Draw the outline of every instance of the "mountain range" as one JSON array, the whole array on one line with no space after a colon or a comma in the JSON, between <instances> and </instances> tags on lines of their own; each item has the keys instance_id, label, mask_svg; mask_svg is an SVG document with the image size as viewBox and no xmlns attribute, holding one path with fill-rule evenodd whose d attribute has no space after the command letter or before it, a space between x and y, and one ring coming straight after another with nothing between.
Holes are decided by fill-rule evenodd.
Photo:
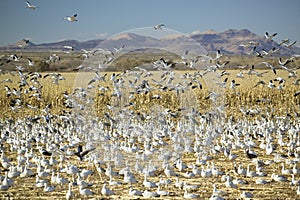
<instances>
[{"instance_id":1,"label":"mountain range","mask_svg":"<svg viewBox=\"0 0 300 200\"><path fill-rule=\"evenodd\" d=\"M173 51L176 53L185 52L186 50L193 51L196 53L214 53L219 50L226 54L235 54L240 55L249 53L251 51L251 47L242 46L250 42L257 42L260 44L256 47L256 51L260 51L264 49L267 51L271 50L273 47L280 48L280 55L299 54L300 52L300 48L296 46L289 48L280 45L274 41L267 40L264 36L258 35L246 29L237 30L235 29L230 29L223 32L217 32L210 30L202 32L198 31L195 31L188 35L174 34L159 38L131 33L123 33L105 40L101 39L90 40L81 42L76 40L65 40L58 42L35 44L31 42L28 42L25 47L19 47L20 40L14 44L0 47L0 51L13 51L17 50L32 51L62 51L64 46L70 46L74 47L74 51L80 51L81 49L90 50L95 48L110 49L121 47L125 44L127 51L136 50L139 48L161 48Z\"/></svg>"}]
</instances>

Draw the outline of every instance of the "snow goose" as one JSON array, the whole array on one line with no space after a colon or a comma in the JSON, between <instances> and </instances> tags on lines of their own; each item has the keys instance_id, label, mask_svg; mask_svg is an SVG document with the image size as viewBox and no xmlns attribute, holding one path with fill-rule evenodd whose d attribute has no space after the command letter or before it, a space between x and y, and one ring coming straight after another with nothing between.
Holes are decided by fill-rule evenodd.
<instances>
[{"instance_id":1,"label":"snow goose","mask_svg":"<svg viewBox=\"0 0 300 200\"><path fill-rule=\"evenodd\" d=\"M286 182L287 181L287 177L286 177L282 175L280 175L273 173L271 176L271 177L274 181L281 182Z\"/></svg>"},{"instance_id":2,"label":"snow goose","mask_svg":"<svg viewBox=\"0 0 300 200\"><path fill-rule=\"evenodd\" d=\"M273 37L274 37L278 34L276 33L270 34L267 32L265 32L265 36L267 40L272 41Z\"/></svg>"},{"instance_id":3,"label":"snow goose","mask_svg":"<svg viewBox=\"0 0 300 200\"><path fill-rule=\"evenodd\" d=\"M220 197L214 194L212 194L212 196L208 199L211 200L224 200L224 198L222 197Z\"/></svg>"},{"instance_id":4,"label":"snow goose","mask_svg":"<svg viewBox=\"0 0 300 200\"><path fill-rule=\"evenodd\" d=\"M270 68L273 72L275 74L276 74L276 70L275 67L273 67L270 63L266 62L262 62L257 65L263 64Z\"/></svg>"},{"instance_id":5,"label":"snow goose","mask_svg":"<svg viewBox=\"0 0 300 200\"><path fill-rule=\"evenodd\" d=\"M49 184L49 187L47 182L45 182L44 185L44 192L51 192L55 190L55 186L50 186Z\"/></svg>"},{"instance_id":6,"label":"snow goose","mask_svg":"<svg viewBox=\"0 0 300 200\"><path fill-rule=\"evenodd\" d=\"M113 181L113 178L110 174L109 184L110 186L115 185L121 185L122 183L117 181Z\"/></svg>"},{"instance_id":7,"label":"snow goose","mask_svg":"<svg viewBox=\"0 0 300 200\"><path fill-rule=\"evenodd\" d=\"M254 171L250 171L250 164L247 165L247 169L246 176L249 177L256 177L257 175L258 174Z\"/></svg>"},{"instance_id":8,"label":"snow goose","mask_svg":"<svg viewBox=\"0 0 300 200\"><path fill-rule=\"evenodd\" d=\"M153 28L156 30L162 30L162 27L166 26L163 24L157 24L159 25L155 25Z\"/></svg>"},{"instance_id":9,"label":"snow goose","mask_svg":"<svg viewBox=\"0 0 300 200\"><path fill-rule=\"evenodd\" d=\"M11 187L12 186L14 182L13 179L8 178L8 173L6 170L5 176L2 182L2 187L3 185L5 189L6 186Z\"/></svg>"},{"instance_id":10,"label":"snow goose","mask_svg":"<svg viewBox=\"0 0 300 200\"><path fill-rule=\"evenodd\" d=\"M227 193L225 191L219 190L217 189L217 185L215 184L213 184L213 191L212 195L218 196L219 195L224 195Z\"/></svg>"},{"instance_id":11,"label":"snow goose","mask_svg":"<svg viewBox=\"0 0 300 200\"><path fill-rule=\"evenodd\" d=\"M201 167L201 171L200 174L202 178L208 178L212 176L212 172L209 168L209 170L206 169L205 171L203 164Z\"/></svg>"},{"instance_id":12,"label":"snow goose","mask_svg":"<svg viewBox=\"0 0 300 200\"><path fill-rule=\"evenodd\" d=\"M297 164L295 163L294 163L292 171L294 175L298 175L300 172L299 168L297 168Z\"/></svg>"},{"instance_id":13,"label":"snow goose","mask_svg":"<svg viewBox=\"0 0 300 200\"><path fill-rule=\"evenodd\" d=\"M297 41L293 41L295 42L287 43L283 43L283 44L286 48L290 48L294 45L295 45Z\"/></svg>"},{"instance_id":14,"label":"snow goose","mask_svg":"<svg viewBox=\"0 0 300 200\"><path fill-rule=\"evenodd\" d=\"M241 162L238 167L237 172L240 176L241 175L245 176L247 172L247 171L244 167L243 169Z\"/></svg>"},{"instance_id":15,"label":"snow goose","mask_svg":"<svg viewBox=\"0 0 300 200\"><path fill-rule=\"evenodd\" d=\"M80 173L80 176L84 179L88 177L88 176L93 174L93 171L92 170L82 169Z\"/></svg>"},{"instance_id":16,"label":"snow goose","mask_svg":"<svg viewBox=\"0 0 300 200\"><path fill-rule=\"evenodd\" d=\"M169 196L169 191L165 191L160 189L160 185L158 185L157 191L156 191L159 196Z\"/></svg>"},{"instance_id":17,"label":"snow goose","mask_svg":"<svg viewBox=\"0 0 300 200\"><path fill-rule=\"evenodd\" d=\"M0 190L8 190L10 187L7 185L1 184L0 186Z\"/></svg>"},{"instance_id":18,"label":"snow goose","mask_svg":"<svg viewBox=\"0 0 300 200\"><path fill-rule=\"evenodd\" d=\"M35 10L36 6L31 4L29 1L26 1L26 6L24 7L30 9Z\"/></svg>"},{"instance_id":19,"label":"snow goose","mask_svg":"<svg viewBox=\"0 0 300 200\"><path fill-rule=\"evenodd\" d=\"M106 187L106 183L105 182L101 190L101 194L105 196L108 196L115 195L115 192Z\"/></svg>"},{"instance_id":20,"label":"snow goose","mask_svg":"<svg viewBox=\"0 0 300 200\"><path fill-rule=\"evenodd\" d=\"M190 185L185 182L184 181L183 188L184 189L191 190L195 190L199 188L199 186L197 185Z\"/></svg>"},{"instance_id":21,"label":"snow goose","mask_svg":"<svg viewBox=\"0 0 300 200\"><path fill-rule=\"evenodd\" d=\"M147 198L154 197L158 197L160 196L156 193L158 192L153 192L146 190L143 192L143 197Z\"/></svg>"},{"instance_id":22,"label":"snow goose","mask_svg":"<svg viewBox=\"0 0 300 200\"><path fill-rule=\"evenodd\" d=\"M79 174L77 177L77 185L78 185L83 188L86 188L92 186L93 184L86 182L80 178Z\"/></svg>"},{"instance_id":23,"label":"snow goose","mask_svg":"<svg viewBox=\"0 0 300 200\"><path fill-rule=\"evenodd\" d=\"M284 175L289 175L293 173L291 169L285 169L284 163L281 163L282 167L281 173Z\"/></svg>"},{"instance_id":24,"label":"snow goose","mask_svg":"<svg viewBox=\"0 0 300 200\"><path fill-rule=\"evenodd\" d=\"M65 196L66 198L66 200L69 200L73 198L72 184L74 183L70 182L69 184L69 188Z\"/></svg>"},{"instance_id":25,"label":"snow goose","mask_svg":"<svg viewBox=\"0 0 300 200\"><path fill-rule=\"evenodd\" d=\"M132 185L131 187L130 185L129 194L131 196L143 196L143 192L142 192L138 190L133 189Z\"/></svg>"},{"instance_id":26,"label":"snow goose","mask_svg":"<svg viewBox=\"0 0 300 200\"><path fill-rule=\"evenodd\" d=\"M249 192L243 191L241 195L240 196L242 199L253 198L253 194Z\"/></svg>"},{"instance_id":27,"label":"snow goose","mask_svg":"<svg viewBox=\"0 0 300 200\"><path fill-rule=\"evenodd\" d=\"M296 193L298 194L296 195L300 195L300 186L298 186L297 189Z\"/></svg>"},{"instance_id":28,"label":"snow goose","mask_svg":"<svg viewBox=\"0 0 300 200\"><path fill-rule=\"evenodd\" d=\"M8 174L8 178L15 178L17 177L21 174L18 170L17 172L17 167L13 166L11 166L9 171Z\"/></svg>"},{"instance_id":29,"label":"snow goose","mask_svg":"<svg viewBox=\"0 0 300 200\"><path fill-rule=\"evenodd\" d=\"M183 188L184 182L180 181L179 182L179 177L176 177L175 187L178 188Z\"/></svg>"},{"instance_id":30,"label":"snow goose","mask_svg":"<svg viewBox=\"0 0 300 200\"><path fill-rule=\"evenodd\" d=\"M23 171L20 175L20 177L24 178L25 177L30 177L34 175L33 171L29 169L28 168L26 164Z\"/></svg>"},{"instance_id":31,"label":"snow goose","mask_svg":"<svg viewBox=\"0 0 300 200\"><path fill-rule=\"evenodd\" d=\"M157 184L154 182L148 181L147 179L147 175L144 175L144 179L143 184L146 188L152 188L157 187Z\"/></svg>"},{"instance_id":32,"label":"snow goose","mask_svg":"<svg viewBox=\"0 0 300 200\"><path fill-rule=\"evenodd\" d=\"M79 191L80 195L81 195L86 197L91 196L95 193L90 190L85 188L83 188L81 187L83 186L79 186Z\"/></svg>"},{"instance_id":33,"label":"snow goose","mask_svg":"<svg viewBox=\"0 0 300 200\"><path fill-rule=\"evenodd\" d=\"M77 17L77 14L72 15L74 16L68 16L64 17L64 20L71 22L75 22L78 21L76 17Z\"/></svg>"},{"instance_id":34,"label":"snow goose","mask_svg":"<svg viewBox=\"0 0 300 200\"><path fill-rule=\"evenodd\" d=\"M268 181L260 178L256 180L255 183L261 185L263 185L269 183L269 181Z\"/></svg>"},{"instance_id":35,"label":"snow goose","mask_svg":"<svg viewBox=\"0 0 300 200\"><path fill-rule=\"evenodd\" d=\"M300 185L300 181L295 179L295 175L293 173L292 175L292 179L290 183L290 185L294 186L294 185L298 186L296 185Z\"/></svg>"},{"instance_id":36,"label":"snow goose","mask_svg":"<svg viewBox=\"0 0 300 200\"><path fill-rule=\"evenodd\" d=\"M178 175L171 169L169 165L166 165L164 171L164 173L167 177L176 176Z\"/></svg>"},{"instance_id":37,"label":"snow goose","mask_svg":"<svg viewBox=\"0 0 300 200\"><path fill-rule=\"evenodd\" d=\"M46 180L40 179L38 175L36 175L36 177L35 186L39 188L44 187L44 183L48 182L48 180Z\"/></svg>"},{"instance_id":38,"label":"snow goose","mask_svg":"<svg viewBox=\"0 0 300 200\"><path fill-rule=\"evenodd\" d=\"M199 194L189 193L188 194L187 188L184 189L184 193L183 197L186 199L199 199L200 195Z\"/></svg>"},{"instance_id":39,"label":"snow goose","mask_svg":"<svg viewBox=\"0 0 300 200\"><path fill-rule=\"evenodd\" d=\"M227 176L227 181L226 179L225 186L228 188L237 188L237 185L235 184L231 181L230 182L230 178L231 177Z\"/></svg>"},{"instance_id":40,"label":"snow goose","mask_svg":"<svg viewBox=\"0 0 300 200\"><path fill-rule=\"evenodd\" d=\"M134 176L131 172L127 171L126 171L124 175L124 180L123 178L124 183L131 183L129 184L136 183L137 182Z\"/></svg>"},{"instance_id":41,"label":"snow goose","mask_svg":"<svg viewBox=\"0 0 300 200\"><path fill-rule=\"evenodd\" d=\"M69 180L66 178L60 176L59 172L58 171L55 181L56 179L56 183L60 185L66 185L64 184L69 183Z\"/></svg>"}]
</instances>

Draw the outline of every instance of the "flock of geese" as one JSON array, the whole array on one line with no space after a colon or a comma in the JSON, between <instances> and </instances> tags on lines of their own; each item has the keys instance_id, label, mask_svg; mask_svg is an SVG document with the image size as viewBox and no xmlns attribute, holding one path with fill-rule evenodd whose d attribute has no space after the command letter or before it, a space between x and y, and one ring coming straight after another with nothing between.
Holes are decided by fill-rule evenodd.
<instances>
[{"instance_id":1,"label":"flock of geese","mask_svg":"<svg viewBox=\"0 0 300 200\"><path fill-rule=\"evenodd\" d=\"M65 78L60 74L55 72L42 75L37 72L26 72L25 68L18 65L13 73L18 79L19 88L4 87L6 96L12 99L10 103L11 109L16 113L25 106L34 110L40 110L43 114L30 117L0 120L0 194L4 197L14 197L16 188L21 186L33 195L64 195L66 199L110 197L149 198L178 198L201 199L207 197L213 200L219 200L227 198L263 198L265 194L258 194L262 189L269 193L274 186L279 193L295 196L300 194L300 170L299 166L300 154L300 128L299 117L294 119L289 117L273 116L267 107L263 117L255 110L240 108L246 118L223 117L226 105L216 103L223 96L212 90L205 99L215 103L216 108L203 114L191 105L187 106L185 94L196 89L203 89L199 79L209 75L220 77L228 75L224 69L227 62L222 62L222 53L218 50L215 56L201 55L193 59L192 63L188 60L183 60L184 65L194 69L194 64L204 59L213 64L200 71L195 70L181 75L180 82L175 82L175 73L172 69L178 64L161 59L152 63L154 69L161 72L160 80L154 80L152 71L139 67L119 73L113 73L110 77L101 71L102 67L96 70L93 78L88 81L87 88L78 87L71 93L62 94L66 108L61 114L52 114L52 104L42 108L23 103L23 96L29 94L31 98L43 102L41 79L50 79L53 84L59 85ZM182 102L181 109L173 110L157 105L150 109L150 113L135 112L133 100L153 92L174 91ZM103 96L110 89L113 102L107 106L107 111L102 118L94 116L90 110L93 103L93 89L97 89ZM289 67L299 56L294 55L285 60L279 59L276 67L265 61L260 63L270 69L271 73L277 74L279 68L289 74L289 78L296 79L295 86L300 85L296 70ZM114 47L113 51L97 50L92 52L84 51L87 56L97 52L106 55L107 61L101 65L113 62L114 55L126 48L125 45L121 47ZM248 71L238 74L237 79L245 75L264 77L253 67L242 68ZM272 79L267 83L263 79L256 84L275 89ZM153 94L150 100L158 102L164 100L163 95ZM233 79L228 87L233 91L240 85ZM221 88L228 88L227 77L224 81L215 83ZM59 62L60 58L54 54L49 57L49 62ZM64 17L66 21L77 22L76 15ZM266 57L273 53L256 52L254 47L254 52L260 57ZM290 48L295 44L287 40L280 44ZM270 41L278 34L266 33L266 39ZM8 62L18 62L18 55L12 55ZM252 41L243 46L257 47L259 43ZM165 24L159 24L153 28L160 31ZM37 7L27 2L26 8L33 9ZM12 83L12 79L4 79L0 83ZM284 84L286 80L278 78L279 85ZM65 46L66 51L71 52L73 47ZM28 58L28 65L34 65L33 61ZM299 98L300 90L292 98ZM279 196L268 196L268 198L278 198ZM82 66L77 70L85 70ZM220 75L218 70L224 70Z\"/></svg>"},{"instance_id":2,"label":"flock of geese","mask_svg":"<svg viewBox=\"0 0 300 200\"><path fill-rule=\"evenodd\" d=\"M58 191L64 194L66 199L85 197L124 196L151 198L190 198L197 199L207 197L215 199L231 198L234 193L237 198L256 198L256 188L270 188L274 186L281 188L282 193L289 191L289 195L300 194L299 177L300 139L299 135L300 129L298 117L291 121L289 117L273 116L266 109L264 118L258 118L258 111L241 109L246 117L240 119L226 118L222 115L227 105L220 105L208 113L201 113L191 106L184 106L184 94L195 89L203 89L199 78L211 75L218 77L227 76L226 70L219 74L217 70L224 68L221 64L222 53L218 50L215 57L209 58L216 64L199 71L192 71L181 75L180 82L175 82L175 72L171 63L163 59L154 62L152 67L161 72L160 80L155 80L152 71L139 67L119 73L114 73L110 76L98 70L93 78L88 81L87 88L78 87L70 94L62 93L66 109L62 114L54 115L51 110L52 106L48 105L43 108L35 107L29 104L24 105L22 96L30 94L31 98L43 102L41 79L50 79L54 85L66 79L60 74L55 72L42 75L36 72L26 72L25 67L17 66L14 73L19 79L19 89L5 87L7 97L13 97L10 108L17 113L24 106L34 110L40 109L43 114L32 117L20 118L16 120L8 119L1 120L1 160L0 190L7 192L1 194L8 197L11 191L22 182L39 192L43 191L49 195ZM173 110L159 106L151 108L151 113L135 113L133 99L154 92L174 91L182 101L181 109ZM95 87L103 94L111 90L112 103L106 106L108 110L101 119L93 115L90 109L93 102L92 91ZM295 55L284 61L278 60L279 67L271 67L269 63L263 62L275 75L278 68L294 74L291 78L297 78L296 70L288 66L298 57ZM222 95L212 91L205 99L216 103ZM253 68L243 68L249 76L264 76ZM222 82L215 82L221 88L228 88L228 77ZM163 95L153 94L151 101L163 101ZM233 91L239 84L232 80L229 87ZM127 47L123 46L115 49L115 53ZM260 80L260 85L275 88L268 85ZM278 78L281 85L286 80ZM196 59L201 59L208 55L201 55ZM298 99L299 91L293 96ZM0 81L10 83L11 79ZM224 166L225 161L229 164ZM71 50L70 46L65 48Z\"/></svg>"}]
</instances>

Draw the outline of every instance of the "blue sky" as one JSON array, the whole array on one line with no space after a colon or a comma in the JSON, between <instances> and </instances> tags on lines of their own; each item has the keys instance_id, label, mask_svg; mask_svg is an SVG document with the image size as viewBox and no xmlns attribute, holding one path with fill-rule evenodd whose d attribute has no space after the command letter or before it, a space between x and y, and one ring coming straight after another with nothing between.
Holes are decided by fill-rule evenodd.
<instances>
[{"instance_id":1,"label":"blue sky","mask_svg":"<svg viewBox=\"0 0 300 200\"><path fill-rule=\"evenodd\" d=\"M184 0L104 0L30 0L30 2L39 7L35 10L25 9L25 0L0 0L0 22L1 26L0 33L0 46L14 43L23 38L29 39L35 43L39 43L59 41L66 39L75 39L80 41L108 37L130 29L153 26L160 23L164 23L169 28L184 33L190 33L196 30L204 31L210 29L220 32L230 28L237 29L247 28L257 34L262 35L267 31L271 33L278 32L275 40L279 41L286 38L300 42L300 1L296 0ZM64 16L76 14L78 14L78 22L72 23L63 20Z\"/></svg>"}]
</instances>

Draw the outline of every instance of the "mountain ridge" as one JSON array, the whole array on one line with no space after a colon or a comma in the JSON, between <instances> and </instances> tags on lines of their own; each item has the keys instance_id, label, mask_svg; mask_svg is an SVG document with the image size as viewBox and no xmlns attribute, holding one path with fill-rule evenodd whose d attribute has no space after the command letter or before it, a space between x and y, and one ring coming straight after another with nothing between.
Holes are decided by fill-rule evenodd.
<instances>
[{"instance_id":1,"label":"mountain ridge","mask_svg":"<svg viewBox=\"0 0 300 200\"><path fill-rule=\"evenodd\" d=\"M181 42L180 37L185 37L191 39L200 45L209 53L213 53L219 49L228 54L235 54L240 55L247 54L251 51L251 47L242 46L248 43L254 41L260 44L256 49L256 51L260 51L263 49L268 51L274 47L281 48L281 54L300 54L300 48L296 46L289 48L284 47L273 41L269 41L263 36L258 35L252 32L248 29L229 29L222 32L217 32L213 30L201 31L197 30L189 34L185 35L175 34L166 36L159 39L148 36L141 35L133 33L122 33L106 39L94 39L85 41L69 40L65 40L54 42L35 44L30 41L23 47L21 47L17 44L25 40L21 40L13 44L0 47L0 51L12 51L16 50L33 51L62 51L64 46L70 46L74 47L74 51L79 51L83 49L89 50L101 46L108 48L109 45L113 44L116 46L128 45L129 46L147 46L154 47L161 46L163 43L168 48L178 48L179 43ZM187 45L185 46L188 48L191 46ZM170 45L169 42L175 43Z\"/></svg>"}]
</instances>

